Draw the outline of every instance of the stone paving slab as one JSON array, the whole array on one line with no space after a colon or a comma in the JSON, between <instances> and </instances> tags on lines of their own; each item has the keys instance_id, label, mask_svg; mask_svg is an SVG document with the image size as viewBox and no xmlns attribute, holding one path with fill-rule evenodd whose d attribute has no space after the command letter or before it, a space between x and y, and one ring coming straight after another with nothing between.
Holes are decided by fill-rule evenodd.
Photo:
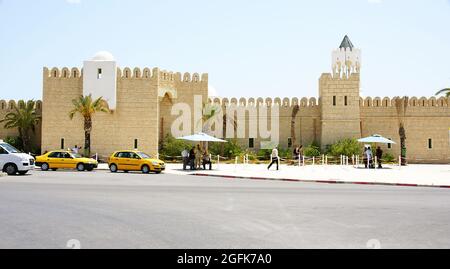
<instances>
[{"instance_id":1,"label":"stone paving slab","mask_svg":"<svg viewBox=\"0 0 450 269\"><path fill-rule=\"evenodd\" d=\"M270 180L295 181L325 183L342 183L382 185L410 186L435 187L450 188L450 165L410 165L406 167L402 167L391 165L386 166L382 169L364 169L364 167L342 166L323 166L319 165L302 167L281 165L279 172L273 169L268 171L266 165L231 165L221 164L214 170L183 171L181 165L175 164L168 164L166 173L176 174L181 175L185 174L201 176L211 176L235 179Z\"/></svg>"}]
</instances>

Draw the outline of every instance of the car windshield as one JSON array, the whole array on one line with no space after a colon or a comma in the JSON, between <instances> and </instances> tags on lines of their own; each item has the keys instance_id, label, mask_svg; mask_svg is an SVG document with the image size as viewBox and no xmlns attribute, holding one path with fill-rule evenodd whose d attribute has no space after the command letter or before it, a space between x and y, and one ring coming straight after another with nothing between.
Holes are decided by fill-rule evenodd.
<instances>
[{"instance_id":1,"label":"car windshield","mask_svg":"<svg viewBox=\"0 0 450 269\"><path fill-rule=\"evenodd\" d=\"M151 155L150 157L148 154L141 152L136 153L143 159L151 159Z\"/></svg>"},{"instance_id":2,"label":"car windshield","mask_svg":"<svg viewBox=\"0 0 450 269\"><path fill-rule=\"evenodd\" d=\"M12 146L6 143L1 143L0 145L7 151L10 153L20 153L20 151Z\"/></svg>"},{"instance_id":3,"label":"car windshield","mask_svg":"<svg viewBox=\"0 0 450 269\"><path fill-rule=\"evenodd\" d=\"M72 153L71 154L72 158L82 158L82 156L80 154Z\"/></svg>"}]
</instances>

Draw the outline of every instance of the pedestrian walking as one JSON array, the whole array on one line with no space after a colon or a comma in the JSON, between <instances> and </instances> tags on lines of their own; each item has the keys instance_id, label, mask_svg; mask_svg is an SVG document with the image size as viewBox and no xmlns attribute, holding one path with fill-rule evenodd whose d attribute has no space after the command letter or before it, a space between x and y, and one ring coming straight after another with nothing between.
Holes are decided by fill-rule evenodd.
<instances>
[{"instance_id":1,"label":"pedestrian walking","mask_svg":"<svg viewBox=\"0 0 450 269\"><path fill-rule=\"evenodd\" d=\"M275 165L276 163L277 170L278 172L279 168L279 160L278 149L276 148L275 147L272 151L271 158L272 156L272 161L268 167L268 170L270 170L270 169L274 163Z\"/></svg>"}]
</instances>

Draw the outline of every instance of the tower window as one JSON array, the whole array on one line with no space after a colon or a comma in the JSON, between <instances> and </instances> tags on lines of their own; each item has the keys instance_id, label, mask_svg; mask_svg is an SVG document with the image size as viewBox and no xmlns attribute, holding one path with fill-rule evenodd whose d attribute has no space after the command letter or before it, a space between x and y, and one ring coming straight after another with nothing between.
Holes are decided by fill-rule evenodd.
<instances>
[{"instance_id":1,"label":"tower window","mask_svg":"<svg viewBox=\"0 0 450 269\"><path fill-rule=\"evenodd\" d=\"M336 106L337 100L336 96L333 96L333 106Z\"/></svg>"},{"instance_id":2,"label":"tower window","mask_svg":"<svg viewBox=\"0 0 450 269\"><path fill-rule=\"evenodd\" d=\"M102 70L100 67L97 71L97 79L101 79L102 77Z\"/></svg>"},{"instance_id":3,"label":"tower window","mask_svg":"<svg viewBox=\"0 0 450 269\"><path fill-rule=\"evenodd\" d=\"M344 105L347 106L348 106L348 98L346 95L344 98Z\"/></svg>"},{"instance_id":4,"label":"tower window","mask_svg":"<svg viewBox=\"0 0 450 269\"><path fill-rule=\"evenodd\" d=\"M249 148L254 148L254 138L249 138Z\"/></svg>"},{"instance_id":5,"label":"tower window","mask_svg":"<svg viewBox=\"0 0 450 269\"><path fill-rule=\"evenodd\" d=\"M65 147L65 139L63 138L61 138L61 149L63 150Z\"/></svg>"},{"instance_id":6,"label":"tower window","mask_svg":"<svg viewBox=\"0 0 450 269\"><path fill-rule=\"evenodd\" d=\"M392 149L392 144L388 143L390 144L387 145L388 149ZM387 139L391 140L393 139L389 138Z\"/></svg>"},{"instance_id":7,"label":"tower window","mask_svg":"<svg viewBox=\"0 0 450 269\"><path fill-rule=\"evenodd\" d=\"M432 149L433 148L432 139L430 139L432 138L428 139L428 149Z\"/></svg>"},{"instance_id":8,"label":"tower window","mask_svg":"<svg viewBox=\"0 0 450 269\"><path fill-rule=\"evenodd\" d=\"M134 149L138 149L138 139L135 139L134 142Z\"/></svg>"}]
</instances>

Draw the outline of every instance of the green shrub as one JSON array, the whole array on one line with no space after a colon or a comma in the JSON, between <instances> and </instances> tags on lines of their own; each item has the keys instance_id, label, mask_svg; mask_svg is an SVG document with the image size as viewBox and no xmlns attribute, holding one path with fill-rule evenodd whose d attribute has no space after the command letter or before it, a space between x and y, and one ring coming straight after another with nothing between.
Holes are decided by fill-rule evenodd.
<instances>
[{"instance_id":1,"label":"green shrub","mask_svg":"<svg viewBox=\"0 0 450 269\"><path fill-rule=\"evenodd\" d=\"M163 140L162 147L160 151L160 157L165 160L166 156L171 156L173 157L176 156L180 156L182 151L185 149L189 150L194 146L189 143L183 140L179 140L169 135ZM168 158L171 159L173 158Z\"/></svg>"},{"instance_id":2,"label":"green shrub","mask_svg":"<svg viewBox=\"0 0 450 269\"><path fill-rule=\"evenodd\" d=\"M307 157L316 157L321 155L320 146L315 142L314 142L308 146L304 149L304 155Z\"/></svg>"},{"instance_id":3,"label":"green shrub","mask_svg":"<svg viewBox=\"0 0 450 269\"><path fill-rule=\"evenodd\" d=\"M292 153L290 149L279 149L279 157L285 159L292 159Z\"/></svg>"},{"instance_id":4,"label":"green shrub","mask_svg":"<svg viewBox=\"0 0 450 269\"><path fill-rule=\"evenodd\" d=\"M9 144L17 149L21 151L23 151L23 146L22 139L19 137L15 137L9 136L5 138L4 141L5 142Z\"/></svg>"},{"instance_id":5,"label":"green shrub","mask_svg":"<svg viewBox=\"0 0 450 269\"><path fill-rule=\"evenodd\" d=\"M222 145L222 143L209 143L209 152L214 155L219 155L223 157L229 158L233 158L237 156L241 156L241 154L245 152L237 142L237 141L233 139L231 140L226 140L229 142ZM223 148L223 152L222 154L222 150Z\"/></svg>"},{"instance_id":6,"label":"green shrub","mask_svg":"<svg viewBox=\"0 0 450 269\"><path fill-rule=\"evenodd\" d=\"M265 160L269 160L270 158L270 157L272 150L266 149L260 149L257 154L259 158Z\"/></svg>"},{"instance_id":7,"label":"green shrub","mask_svg":"<svg viewBox=\"0 0 450 269\"><path fill-rule=\"evenodd\" d=\"M395 162L395 156L394 158L393 154L389 153L385 153L384 155L383 153L383 158L381 159L385 162L390 163Z\"/></svg>"},{"instance_id":8,"label":"green shrub","mask_svg":"<svg viewBox=\"0 0 450 269\"><path fill-rule=\"evenodd\" d=\"M356 139L344 139L340 141L339 141L334 144L330 146L328 153L330 155L334 156L338 156L342 155L350 157L353 155L358 155L361 151L361 146Z\"/></svg>"}]
</instances>

